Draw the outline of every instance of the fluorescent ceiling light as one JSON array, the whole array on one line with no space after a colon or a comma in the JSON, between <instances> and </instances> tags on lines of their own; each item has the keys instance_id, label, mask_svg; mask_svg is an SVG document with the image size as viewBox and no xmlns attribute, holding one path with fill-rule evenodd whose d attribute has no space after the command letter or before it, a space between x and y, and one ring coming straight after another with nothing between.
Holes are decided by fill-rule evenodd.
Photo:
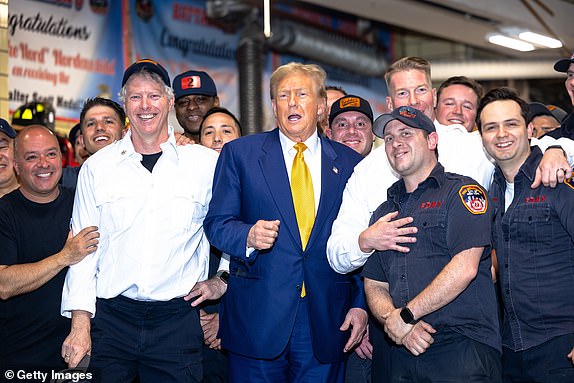
<instances>
[{"instance_id":1,"label":"fluorescent ceiling light","mask_svg":"<svg viewBox=\"0 0 574 383\"><path fill-rule=\"evenodd\" d=\"M488 36L488 42L499 45L504 47L513 49L521 51L531 51L536 48L531 44L521 40L515 39L505 36L499 34L496 34Z\"/></svg>"},{"instance_id":2,"label":"fluorescent ceiling light","mask_svg":"<svg viewBox=\"0 0 574 383\"><path fill-rule=\"evenodd\" d=\"M562 47L562 42L556 39L543 35L532 32L522 32L517 36L521 39L532 43L550 48L558 48Z\"/></svg>"}]
</instances>

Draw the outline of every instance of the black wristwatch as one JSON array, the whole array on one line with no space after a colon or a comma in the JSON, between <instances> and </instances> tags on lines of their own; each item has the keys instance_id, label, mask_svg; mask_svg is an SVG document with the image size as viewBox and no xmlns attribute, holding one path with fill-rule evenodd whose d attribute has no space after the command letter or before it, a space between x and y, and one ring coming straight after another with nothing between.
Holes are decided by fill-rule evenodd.
<instances>
[{"instance_id":1,"label":"black wristwatch","mask_svg":"<svg viewBox=\"0 0 574 383\"><path fill-rule=\"evenodd\" d=\"M403 321L407 324L414 324L417 322L414 318L412 311L406 306L402 308L400 312L400 315Z\"/></svg>"},{"instance_id":2,"label":"black wristwatch","mask_svg":"<svg viewBox=\"0 0 574 383\"><path fill-rule=\"evenodd\" d=\"M220 270L214 275L219 278L226 284L228 283L229 278L229 274L228 272L224 270Z\"/></svg>"}]
</instances>

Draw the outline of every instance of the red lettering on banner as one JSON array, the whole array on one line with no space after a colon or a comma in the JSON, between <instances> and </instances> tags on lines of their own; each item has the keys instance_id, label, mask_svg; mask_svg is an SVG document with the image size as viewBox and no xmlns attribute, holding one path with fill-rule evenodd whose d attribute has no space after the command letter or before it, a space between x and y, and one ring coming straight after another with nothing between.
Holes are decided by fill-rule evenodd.
<instances>
[{"instance_id":1,"label":"red lettering on banner","mask_svg":"<svg viewBox=\"0 0 574 383\"><path fill-rule=\"evenodd\" d=\"M178 3L174 3L173 8L172 18L175 20L189 22L194 24L207 25L207 21L205 11L204 9L196 7L189 5Z\"/></svg>"},{"instance_id":2,"label":"red lettering on banner","mask_svg":"<svg viewBox=\"0 0 574 383\"><path fill-rule=\"evenodd\" d=\"M45 62L45 58L46 54L49 50L49 47L44 47L39 50L35 50L28 47L27 43L20 43L20 47L21 57L23 60L42 63L43 65Z\"/></svg>"}]
</instances>

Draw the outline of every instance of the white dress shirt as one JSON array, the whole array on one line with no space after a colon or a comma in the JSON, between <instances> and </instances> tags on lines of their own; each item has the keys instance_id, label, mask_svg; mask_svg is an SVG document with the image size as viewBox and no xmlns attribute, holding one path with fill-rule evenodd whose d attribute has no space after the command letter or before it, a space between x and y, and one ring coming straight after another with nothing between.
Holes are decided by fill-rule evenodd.
<instances>
[{"instance_id":1,"label":"white dress shirt","mask_svg":"<svg viewBox=\"0 0 574 383\"><path fill-rule=\"evenodd\" d=\"M72 218L72 227L74 234L88 226L98 226L100 235L98 250L69 268L63 291L61 310L62 314L69 317L72 310L85 310L95 315L96 298L111 298L121 295L132 299L146 301L164 301L184 296L189 292L196 282L207 279L209 260L209 245L203 230L203 223L211 197L213 176L217 159L217 152L199 145L176 146L172 127L169 127L169 140L161 145L162 154L151 173L141 165L142 156L134 150L130 132L121 140L99 151L83 164L79 176Z\"/></svg>"},{"instance_id":2,"label":"white dress shirt","mask_svg":"<svg viewBox=\"0 0 574 383\"><path fill-rule=\"evenodd\" d=\"M314 195L315 211L317 213L321 192L321 142L316 130L304 143L308 147L303 153L305 162L310 172L312 178ZM297 142L292 141L279 130L279 136L289 180L291 183L291 174L293 162L297 151L294 147L297 143Z\"/></svg>"},{"instance_id":3,"label":"white dress shirt","mask_svg":"<svg viewBox=\"0 0 574 383\"><path fill-rule=\"evenodd\" d=\"M333 224L331 235L327 244L327 257L332 268L338 273L348 273L364 265L371 254L362 252L359 247L358 240L360 233L367 228L372 214L387 198L387 189L398 180L398 175L391 169L386 156L384 145L374 150L357 165L348 181L343 194L342 204L337 217ZM485 187L489 187L494 173L494 165L483 147L479 131L469 132L461 125L442 125L435 120L435 126L439 136L438 145L439 161L447 171L471 177ZM561 145L566 152L571 165L574 158L574 141L562 138L558 140L546 136L543 141L532 139L531 144L540 146L543 150L552 145Z\"/></svg>"}]
</instances>

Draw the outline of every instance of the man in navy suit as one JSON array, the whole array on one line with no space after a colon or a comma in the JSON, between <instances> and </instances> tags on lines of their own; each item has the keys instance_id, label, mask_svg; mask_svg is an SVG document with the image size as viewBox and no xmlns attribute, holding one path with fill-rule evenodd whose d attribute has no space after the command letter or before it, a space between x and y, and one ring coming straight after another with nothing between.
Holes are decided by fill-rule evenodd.
<instances>
[{"instance_id":1,"label":"man in navy suit","mask_svg":"<svg viewBox=\"0 0 574 383\"><path fill-rule=\"evenodd\" d=\"M350 148L327 139L317 133L317 122L325 110L325 73L319 66L292 63L279 67L272 75L270 81L271 98L278 129L237 139L224 145L216 168L212 201L204 225L207 237L213 245L231 256L229 286L221 308L220 336L223 345L229 352L229 376L231 382L339 382L343 381L345 352L359 344L365 331L367 318L362 283L357 275L340 275L330 268L326 256L326 245L331 229L331 225L337 214L346 182L361 157ZM304 143L303 156L313 184L310 196L314 203L314 224L308 238L300 233L297 218L301 216L294 203L291 184L299 181L294 166L298 143Z\"/></svg>"}]
</instances>

